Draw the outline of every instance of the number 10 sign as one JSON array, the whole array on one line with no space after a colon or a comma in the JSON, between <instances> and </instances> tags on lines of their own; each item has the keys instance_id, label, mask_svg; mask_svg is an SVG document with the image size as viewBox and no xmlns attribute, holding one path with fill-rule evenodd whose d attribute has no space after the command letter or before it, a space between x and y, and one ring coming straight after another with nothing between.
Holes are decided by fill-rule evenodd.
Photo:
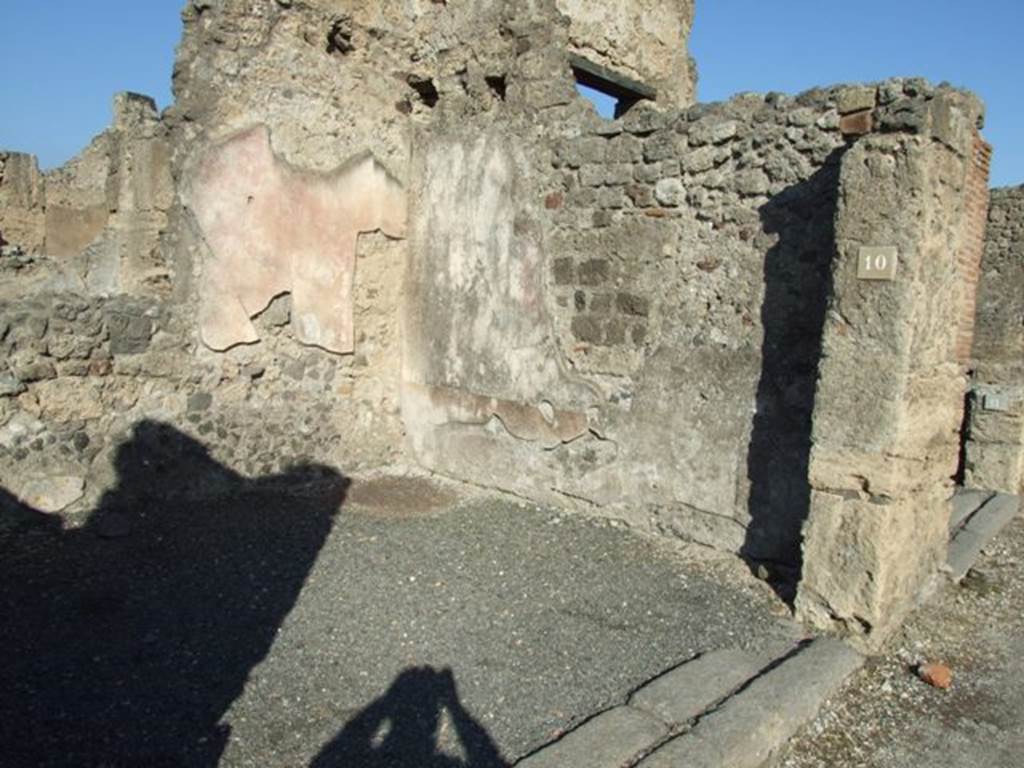
<instances>
[{"instance_id":1,"label":"number 10 sign","mask_svg":"<svg viewBox=\"0 0 1024 768\"><path fill-rule=\"evenodd\" d=\"M890 281L895 279L898 259L897 247L860 247L858 255L858 268L857 275L858 279L875 280L883 280Z\"/></svg>"}]
</instances>

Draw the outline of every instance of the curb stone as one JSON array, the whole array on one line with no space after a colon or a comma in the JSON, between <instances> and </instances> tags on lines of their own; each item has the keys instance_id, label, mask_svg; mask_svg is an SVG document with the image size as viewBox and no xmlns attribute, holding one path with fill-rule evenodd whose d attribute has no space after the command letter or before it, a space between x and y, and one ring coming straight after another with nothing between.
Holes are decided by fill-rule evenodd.
<instances>
[{"instance_id":1,"label":"curb stone","mask_svg":"<svg viewBox=\"0 0 1024 768\"><path fill-rule=\"evenodd\" d=\"M836 639L821 638L793 647L770 659L733 648L708 652L648 682L631 696L628 703L598 715L560 739L518 762L515 768L626 768L668 768L675 765L690 768L757 768L818 712L820 706L864 660L860 654Z\"/></svg>"},{"instance_id":2,"label":"curb stone","mask_svg":"<svg viewBox=\"0 0 1024 768\"><path fill-rule=\"evenodd\" d=\"M835 639L822 638L813 641L775 667L753 681L737 695L723 703L719 708L700 718L692 729L669 742L637 765L641 768L759 768L802 727L816 715L823 702L837 691L845 680L862 665L864 658L850 647Z\"/></svg>"},{"instance_id":3,"label":"curb stone","mask_svg":"<svg viewBox=\"0 0 1024 768\"><path fill-rule=\"evenodd\" d=\"M521 768L615 768L630 763L649 746L663 740L669 733L669 727L658 718L629 706L620 706L604 712L589 720L557 741L517 764Z\"/></svg>"},{"instance_id":4,"label":"curb stone","mask_svg":"<svg viewBox=\"0 0 1024 768\"><path fill-rule=\"evenodd\" d=\"M964 515L964 520L954 534L949 547L947 561L950 577L955 581L960 581L979 558L982 550L1018 513L1020 509L1020 497L1003 493L995 493L984 500L971 512Z\"/></svg>"}]
</instances>

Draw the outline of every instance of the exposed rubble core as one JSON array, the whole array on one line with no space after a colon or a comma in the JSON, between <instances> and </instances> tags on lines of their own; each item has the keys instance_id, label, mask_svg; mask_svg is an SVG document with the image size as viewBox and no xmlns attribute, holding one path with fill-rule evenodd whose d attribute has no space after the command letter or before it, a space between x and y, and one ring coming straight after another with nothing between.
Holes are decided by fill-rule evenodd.
<instances>
[{"instance_id":1,"label":"exposed rubble core","mask_svg":"<svg viewBox=\"0 0 1024 768\"><path fill-rule=\"evenodd\" d=\"M695 69L685 50L693 3L647 0L606 7L569 0L490 0L481 3L191 0L183 11L184 33L174 73L175 104L160 117L144 97L118 96L113 126L64 168L41 174L32 156L0 153L0 348L0 484L40 509L74 515L95 503L112 479L112 457L137 423L158 418L202 442L217 461L245 473L280 472L299 462L356 468L408 462L457 479L626 521L638 529L741 554L790 595L803 619L871 641L895 625L941 562L958 459L984 222L988 151L979 135L982 105L969 93L912 79L816 89L797 96L742 94L721 104L693 104ZM996 195L978 310L975 392L1020 379L1020 312L1003 277L1020 265L1020 195ZM1021 433L996 438L976 416L967 455L968 478L992 484L981 455L1016 451L1019 484ZM582 76L624 94L618 119L603 120L575 89ZM171 491L196 496L218 489L182 487Z\"/></svg>"}]
</instances>

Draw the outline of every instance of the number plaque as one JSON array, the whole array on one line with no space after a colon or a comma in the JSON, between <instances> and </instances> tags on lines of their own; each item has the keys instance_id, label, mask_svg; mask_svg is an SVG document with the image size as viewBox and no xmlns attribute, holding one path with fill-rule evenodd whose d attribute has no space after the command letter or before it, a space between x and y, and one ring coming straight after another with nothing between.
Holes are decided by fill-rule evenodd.
<instances>
[{"instance_id":1,"label":"number plaque","mask_svg":"<svg viewBox=\"0 0 1024 768\"><path fill-rule=\"evenodd\" d=\"M895 279L898 259L897 247L860 247L858 255L858 268L857 275L858 279L891 281Z\"/></svg>"}]
</instances>

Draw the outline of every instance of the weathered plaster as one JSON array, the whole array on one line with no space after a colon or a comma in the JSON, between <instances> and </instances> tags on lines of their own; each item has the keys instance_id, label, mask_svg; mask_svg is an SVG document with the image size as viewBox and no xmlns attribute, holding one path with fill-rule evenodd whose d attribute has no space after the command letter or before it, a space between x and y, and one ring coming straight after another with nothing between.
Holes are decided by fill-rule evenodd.
<instances>
[{"instance_id":1,"label":"weathered plaster","mask_svg":"<svg viewBox=\"0 0 1024 768\"><path fill-rule=\"evenodd\" d=\"M275 296L291 292L293 332L302 343L347 354L354 350L353 299L356 241L359 234L380 230L392 237L405 236L405 195L399 183L368 153L326 174L302 172L275 158L267 128L258 126L232 137L204 152L196 167L187 199L211 252L205 267L200 312L201 339L212 349L221 350L260 339L250 319L264 310Z\"/></svg>"}]
</instances>

